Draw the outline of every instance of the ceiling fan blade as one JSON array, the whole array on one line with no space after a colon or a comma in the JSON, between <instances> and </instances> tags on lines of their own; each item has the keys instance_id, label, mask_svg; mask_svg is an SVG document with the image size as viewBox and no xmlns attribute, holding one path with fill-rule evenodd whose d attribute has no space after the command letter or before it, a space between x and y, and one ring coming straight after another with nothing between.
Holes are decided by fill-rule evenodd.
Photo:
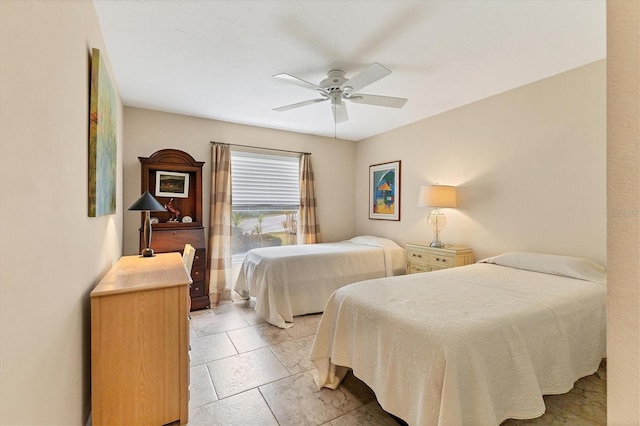
<instances>
[{"instance_id":1,"label":"ceiling fan blade","mask_svg":"<svg viewBox=\"0 0 640 426\"><path fill-rule=\"evenodd\" d=\"M357 93L344 98L353 102L358 103L380 106L397 108L401 108L404 106L408 99L404 98L392 97Z\"/></svg>"},{"instance_id":2,"label":"ceiling fan blade","mask_svg":"<svg viewBox=\"0 0 640 426\"><path fill-rule=\"evenodd\" d=\"M378 63L373 63L373 64L364 69L359 73L341 85L341 89L344 91L354 93L369 85L390 74L391 71Z\"/></svg>"},{"instance_id":3,"label":"ceiling fan blade","mask_svg":"<svg viewBox=\"0 0 640 426\"><path fill-rule=\"evenodd\" d=\"M348 116L346 107L344 103L339 103L341 104L336 104L332 105L332 110L334 118L335 123L339 123L341 122L348 121Z\"/></svg>"},{"instance_id":4,"label":"ceiling fan blade","mask_svg":"<svg viewBox=\"0 0 640 426\"><path fill-rule=\"evenodd\" d=\"M285 73L280 73L282 74L277 74L272 77L306 88L319 91L323 93L326 90L319 86L289 74Z\"/></svg>"},{"instance_id":5,"label":"ceiling fan blade","mask_svg":"<svg viewBox=\"0 0 640 426\"><path fill-rule=\"evenodd\" d=\"M275 108L272 110L280 112L289 110L320 102L322 102L328 100L328 98L316 98L318 99L313 99L297 103Z\"/></svg>"}]
</instances>

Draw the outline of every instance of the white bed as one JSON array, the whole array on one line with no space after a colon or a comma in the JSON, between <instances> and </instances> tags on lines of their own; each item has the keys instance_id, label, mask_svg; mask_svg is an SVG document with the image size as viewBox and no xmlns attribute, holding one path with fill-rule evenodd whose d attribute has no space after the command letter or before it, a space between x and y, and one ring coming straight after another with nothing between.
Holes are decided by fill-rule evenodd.
<instances>
[{"instance_id":1,"label":"white bed","mask_svg":"<svg viewBox=\"0 0 640 426\"><path fill-rule=\"evenodd\" d=\"M318 312L322 312L328 299L335 290L347 284L368 279L404 274L406 270L406 251L391 240L370 236L360 236L342 242L263 248L250 250L246 256L233 289L243 297L256 297L256 312L271 324L283 328L292 326L294 316Z\"/></svg>"},{"instance_id":2,"label":"white bed","mask_svg":"<svg viewBox=\"0 0 640 426\"><path fill-rule=\"evenodd\" d=\"M309 357L317 367L316 384L335 389L349 369L375 391L378 401L384 409L413 425L497 425L509 418L523 419L539 417L546 409L541 395L567 393L578 379L596 372L605 352L606 276L602 267L586 259L528 253L507 253L470 266L351 284L336 291L327 304Z\"/></svg>"}]
</instances>

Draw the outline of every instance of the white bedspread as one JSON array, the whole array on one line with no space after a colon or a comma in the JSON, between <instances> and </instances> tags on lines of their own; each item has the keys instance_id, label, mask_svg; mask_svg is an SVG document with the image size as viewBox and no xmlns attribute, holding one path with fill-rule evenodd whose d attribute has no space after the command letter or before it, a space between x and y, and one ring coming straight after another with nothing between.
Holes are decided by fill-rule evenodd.
<instances>
[{"instance_id":1,"label":"white bedspread","mask_svg":"<svg viewBox=\"0 0 640 426\"><path fill-rule=\"evenodd\" d=\"M335 290L345 285L358 281L381 277L404 274L406 270L406 251L391 240L368 236L361 236L343 242L262 248L250 250L246 256L233 289L244 297L256 297L256 312L271 324L283 328L292 326L294 316L323 311L327 301Z\"/></svg>"},{"instance_id":2,"label":"white bedspread","mask_svg":"<svg viewBox=\"0 0 640 426\"><path fill-rule=\"evenodd\" d=\"M507 418L536 418L545 412L542 394L568 393L577 379L595 372L605 354L605 320L606 286L595 282L489 264L479 264L463 267L352 284L335 292L327 303L310 355L317 368L316 382L320 386L336 388L349 368L375 391L378 401L384 409L413 425L497 425Z\"/></svg>"}]
</instances>

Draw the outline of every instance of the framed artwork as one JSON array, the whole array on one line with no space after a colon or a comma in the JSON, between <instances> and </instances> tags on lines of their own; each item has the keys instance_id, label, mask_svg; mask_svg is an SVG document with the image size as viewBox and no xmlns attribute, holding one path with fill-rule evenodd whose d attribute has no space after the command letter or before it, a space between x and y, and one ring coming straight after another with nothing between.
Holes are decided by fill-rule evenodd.
<instances>
[{"instance_id":1,"label":"framed artwork","mask_svg":"<svg viewBox=\"0 0 640 426\"><path fill-rule=\"evenodd\" d=\"M162 197L188 198L189 188L189 174L187 173L164 171L156 171L156 180L155 197Z\"/></svg>"},{"instance_id":2,"label":"framed artwork","mask_svg":"<svg viewBox=\"0 0 640 426\"><path fill-rule=\"evenodd\" d=\"M90 105L88 177L88 216L93 217L115 214L116 210L116 180L117 158L117 142L116 138L117 126L116 119L117 115L115 94L107 71L102 60L98 49L92 49L90 85Z\"/></svg>"},{"instance_id":3,"label":"framed artwork","mask_svg":"<svg viewBox=\"0 0 640 426\"><path fill-rule=\"evenodd\" d=\"M371 165L369 169L369 219L391 220L400 221L400 190L401 160L387 163Z\"/></svg>"}]
</instances>

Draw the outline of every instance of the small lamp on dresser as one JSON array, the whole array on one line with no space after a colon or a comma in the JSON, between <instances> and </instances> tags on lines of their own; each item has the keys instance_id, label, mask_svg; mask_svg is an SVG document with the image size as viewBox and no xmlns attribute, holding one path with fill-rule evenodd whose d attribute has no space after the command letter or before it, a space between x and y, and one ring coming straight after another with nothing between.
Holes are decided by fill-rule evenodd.
<instances>
[{"instance_id":1,"label":"small lamp on dresser","mask_svg":"<svg viewBox=\"0 0 640 426\"><path fill-rule=\"evenodd\" d=\"M140 254L144 257L152 257L154 254L153 249L150 248L152 230L150 216L150 211L166 211L166 208L161 204L146 190L139 199L128 208L129 211L145 211L145 218L143 228L143 235L145 247Z\"/></svg>"},{"instance_id":2,"label":"small lamp on dresser","mask_svg":"<svg viewBox=\"0 0 640 426\"><path fill-rule=\"evenodd\" d=\"M456 188L453 186L439 185L423 185L420 189L418 200L418 207L432 207L435 209L428 215L428 222L431 226L434 234L434 238L429 247L435 247L440 248L445 246L440 240L440 232L442 228L446 223L446 216L438 209L443 208L451 208L457 206L456 197Z\"/></svg>"}]
</instances>

